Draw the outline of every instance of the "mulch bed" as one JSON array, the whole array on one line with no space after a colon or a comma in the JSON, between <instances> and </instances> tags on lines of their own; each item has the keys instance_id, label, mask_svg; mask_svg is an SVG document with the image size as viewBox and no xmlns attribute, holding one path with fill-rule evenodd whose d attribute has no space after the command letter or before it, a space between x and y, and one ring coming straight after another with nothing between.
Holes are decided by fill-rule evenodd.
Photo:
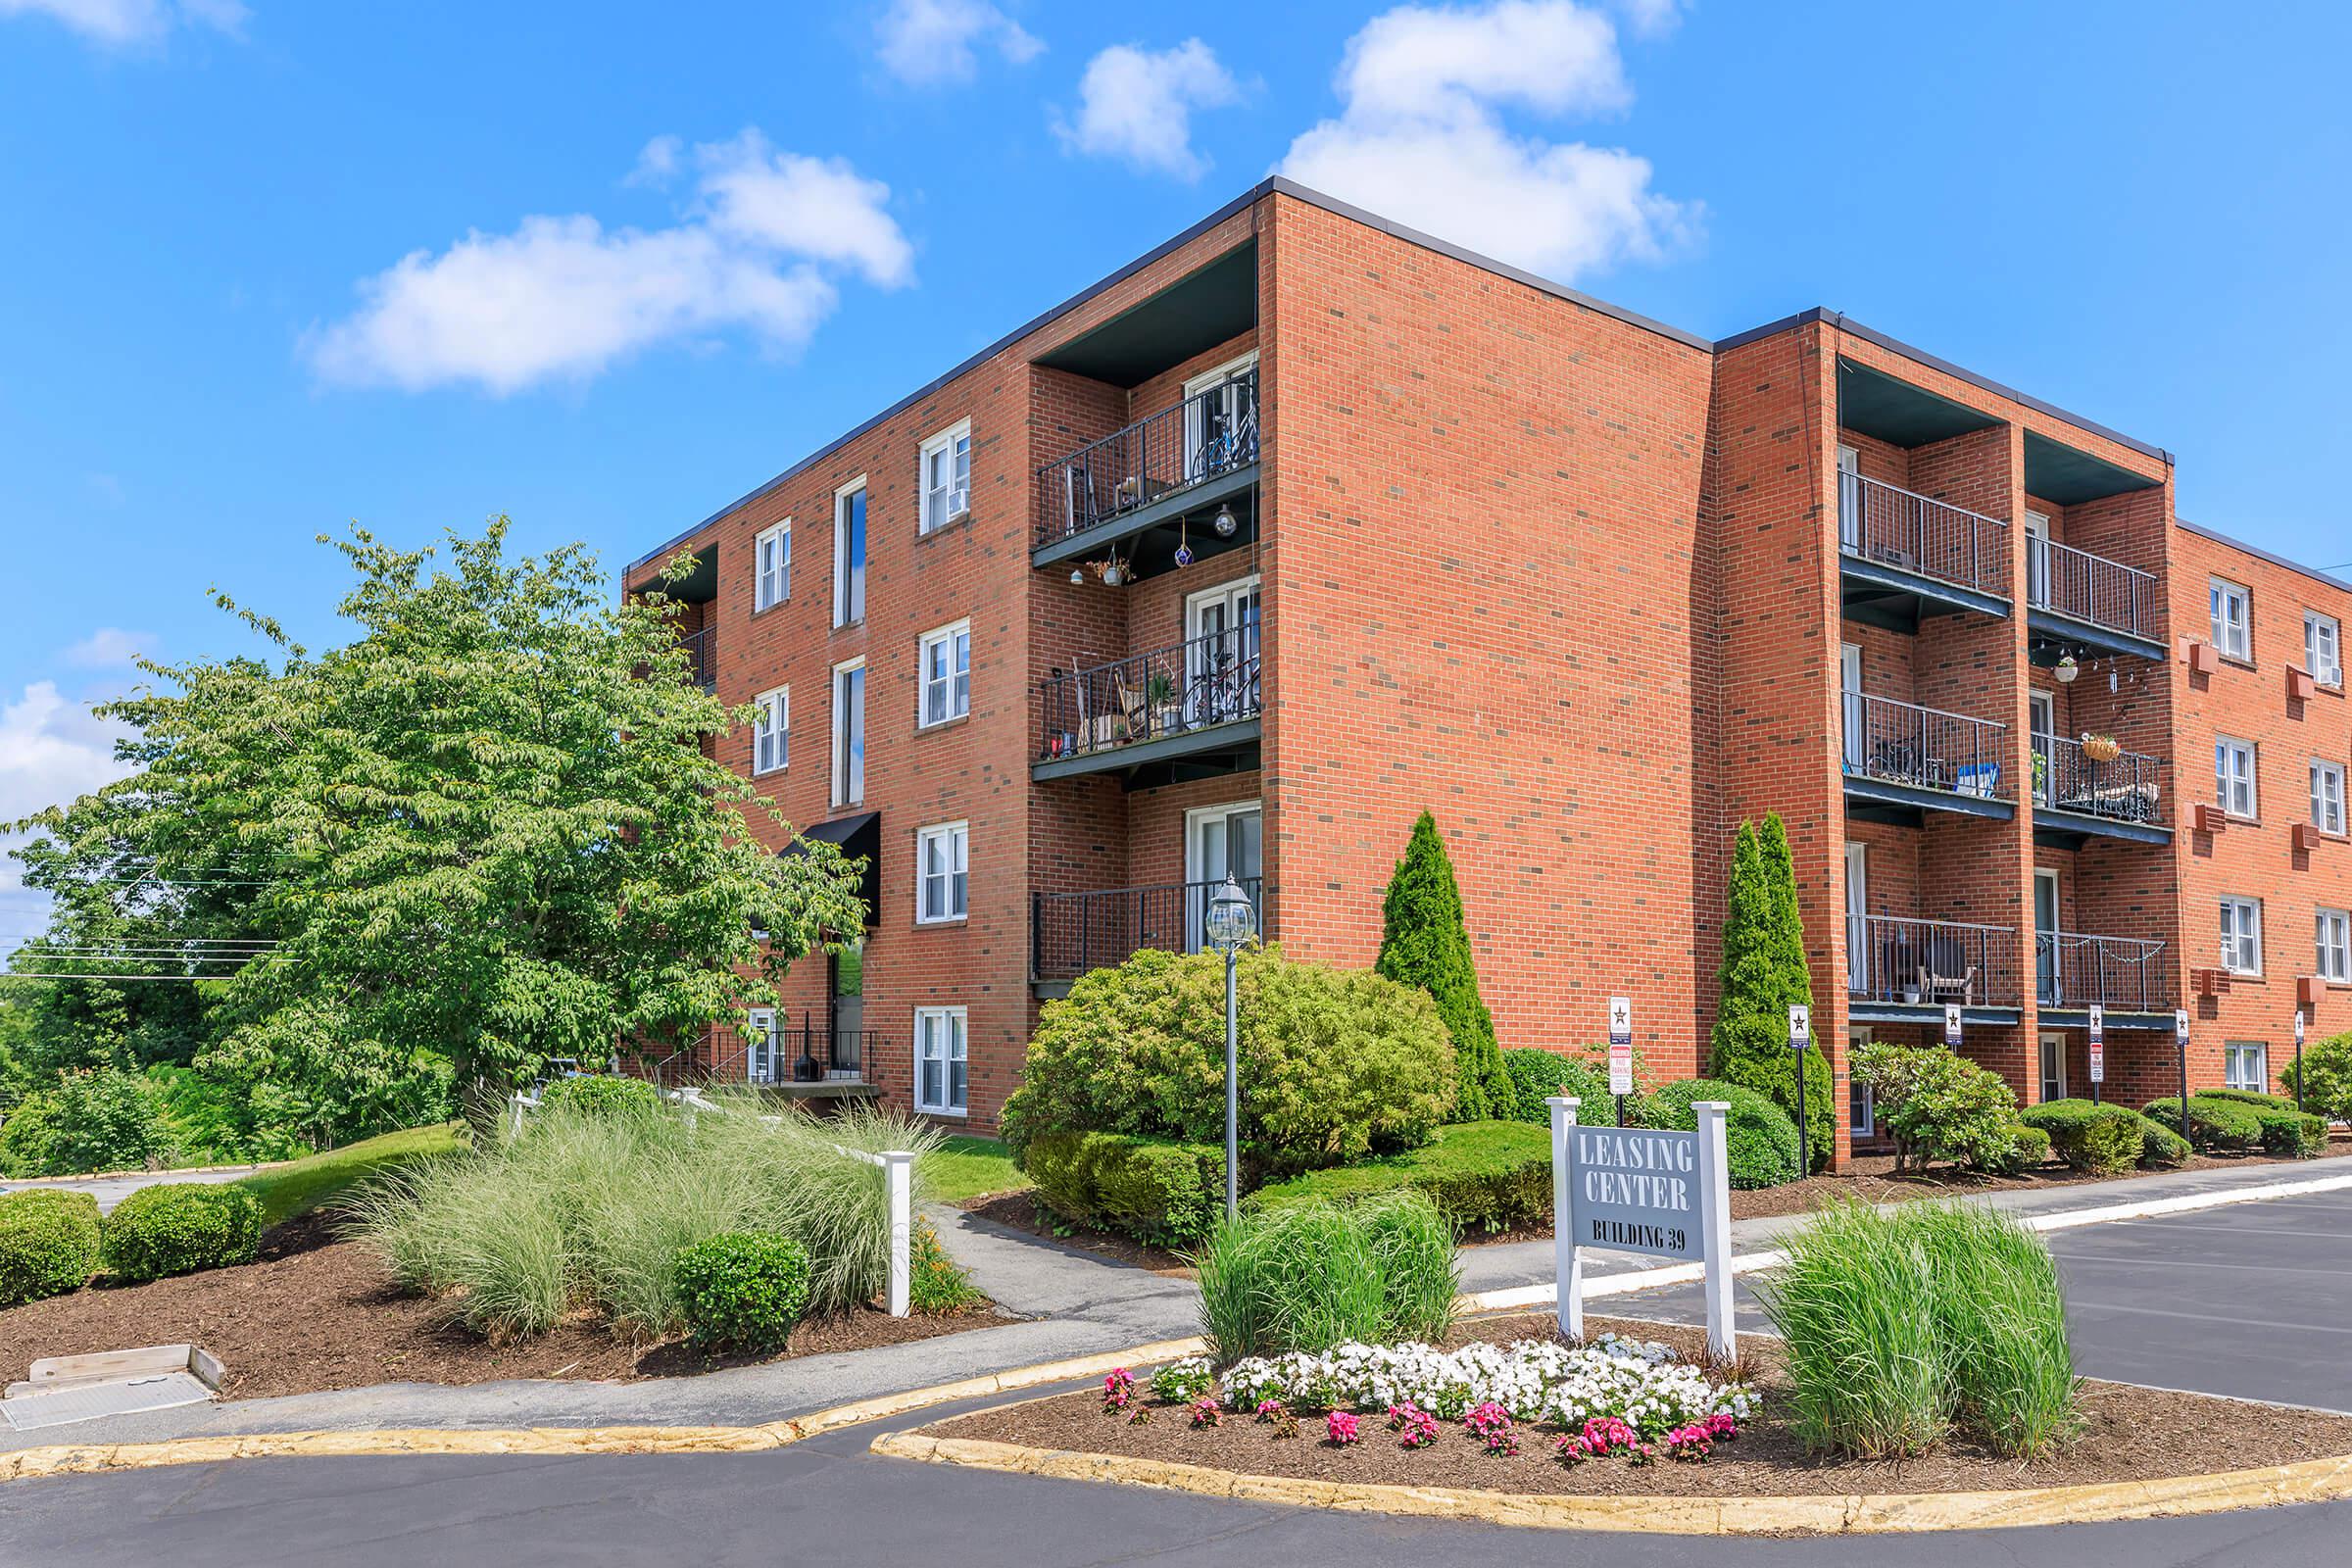
<instances>
[{"instance_id":1,"label":"mulch bed","mask_svg":"<svg viewBox=\"0 0 2352 1568\"><path fill-rule=\"evenodd\" d=\"M255 1263L121 1288L92 1288L0 1311L0 1381L21 1381L34 1358L187 1342L219 1355L226 1369L223 1396L245 1398L404 1382L458 1385L508 1379L625 1380L689 1374L774 1357L706 1357L679 1342L631 1342L585 1315L543 1336L501 1346L443 1320L435 1302L400 1292L374 1253L360 1243L337 1240L327 1223L313 1216L270 1231ZM797 1357L919 1340L1002 1322L993 1307L984 1305L957 1313L898 1319L872 1308L803 1324L794 1332L787 1355Z\"/></svg>"},{"instance_id":2,"label":"mulch bed","mask_svg":"<svg viewBox=\"0 0 2352 1568\"><path fill-rule=\"evenodd\" d=\"M1946 1199L2006 1190L2058 1188L2110 1179L2085 1176L2055 1164L2023 1176L2007 1177L1970 1173L1947 1167L1896 1176L1892 1154L1852 1155L1841 1169L1773 1188L1731 1193L1734 1220L1808 1212L1852 1200L1876 1204L1925 1199ZM1190 1267L1174 1252L1108 1232L1071 1224L1042 1204L1030 1190L968 1199L959 1206L983 1220L1157 1273L1190 1276ZM2308 1165L2314 1161L2254 1154L2230 1156L2195 1155L2180 1168L2193 1170L2234 1168L2250 1164ZM1550 1239L1552 1232L1546 1227L1461 1238L1467 1248ZM2352 1156L2352 1136L2337 1135L2320 1159Z\"/></svg>"},{"instance_id":3,"label":"mulch bed","mask_svg":"<svg viewBox=\"0 0 2352 1568\"><path fill-rule=\"evenodd\" d=\"M1005 1406L924 1428L926 1435L1190 1463L1247 1474L1372 1484L1447 1487L1544 1494L1779 1495L2004 1490L2160 1478L2273 1465L2352 1452L2352 1418L2124 1385L2085 1382L2083 1433L2062 1450L2035 1461L2018 1461L1958 1442L1905 1462L1870 1462L1808 1456L1774 1414L1775 1396L1783 1386L1776 1347L1750 1339L1740 1370L1766 1399L1762 1416L1701 1462L1659 1461L1638 1468L1618 1457L1596 1458L1571 1469L1553 1459L1555 1431L1525 1427L1516 1456L1491 1455L1455 1422L1432 1447L1403 1450L1377 1414L1364 1414L1359 1444L1337 1448L1323 1439L1321 1412L1302 1411L1298 1437L1277 1440L1272 1426L1229 1412L1218 1428L1192 1429L1183 1407L1146 1398L1152 1415L1145 1425L1102 1413L1100 1393L1090 1391ZM1555 1326L1547 1316L1483 1320L1458 1328L1448 1344L1552 1338ZM1704 1351L1699 1333L1643 1322L1588 1318L1588 1327L1666 1342L1687 1357Z\"/></svg>"}]
</instances>

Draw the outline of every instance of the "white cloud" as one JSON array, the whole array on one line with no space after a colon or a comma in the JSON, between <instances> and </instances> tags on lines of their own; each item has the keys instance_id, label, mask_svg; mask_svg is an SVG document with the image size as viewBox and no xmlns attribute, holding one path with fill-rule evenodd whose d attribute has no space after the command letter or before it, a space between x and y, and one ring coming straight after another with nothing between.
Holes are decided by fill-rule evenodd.
<instances>
[{"instance_id":1,"label":"white cloud","mask_svg":"<svg viewBox=\"0 0 2352 1568\"><path fill-rule=\"evenodd\" d=\"M1167 50L1153 51L1128 44L1104 48L1089 62L1081 80L1075 121L1057 116L1054 127L1066 146L1080 152L1121 159L1138 168L1197 180L1208 165L1190 145L1191 111L1227 105L1239 99L1240 87L1206 43L1196 37Z\"/></svg>"},{"instance_id":2,"label":"white cloud","mask_svg":"<svg viewBox=\"0 0 2352 1568\"><path fill-rule=\"evenodd\" d=\"M1296 138L1279 171L1300 182L1448 240L1565 280L1626 259L1657 260L1696 235L1699 209L1654 193L1649 162L1628 151L1514 134L1500 114L1510 108L1550 117L1615 114L1631 102L1613 24L1604 15L1565 0L1494 0L1474 8L1398 7L1372 20L1350 40L1336 84L1343 111Z\"/></svg>"},{"instance_id":3,"label":"white cloud","mask_svg":"<svg viewBox=\"0 0 2352 1568\"><path fill-rule=\"evenodd\" d=\"M606 229L593 216L526 217L512 234L470 233L439 254L418 250L358 286L364 302L355 315L310 334L302 347L318 374L330 382L418 389L470 382L500 396L551 379L585 380L627 356L663 342L741 329L779 353L801 347L839 302L835 272L850 271L885 287L912 281L912 250L887 210L888 186L861 177L846 163L776 152L754 130L730 142L695 146L696 191L681 221L669 227ZM639 159L638 171L681 168L687 153L659 137Z\"/></svg>"},{"instance_id":4,"label":"white cloud","mask_svg":"<svg viewBox=\"0 0 2352 1568\"><path fill-rule=\"evenodd\" d=\"M87 706L66 700L52 681L25 685L19 700L0 708L0 824L15 821L51 806L74 800L132 770L112 756L120 728L94 716ZM46 897L22 888L21 867L6 852L23 838L0 832L0 911L13 917L1 929L32 929L46 912ZM20 913L32 917L28 922L13 918Z\"/></svg>"},{"instance_id":5,"label":"white cloud","mask_svg":"<svg viewBox=\"0 0 2352 1568\"><path fill-rule=\"evenodd\" d=\"M157 640L153 633L111 627L98 628L88 637L69 647L62 657L69 666L87 669L129 667L136 659L146 656L154 650Z\"/></svg>"},{"instance_id":6,"label":"white cloud","mask_svg":"<svg viewBox=\"0 0 2352 1568\"><path fill-rule=\"evenodd\" d=\"M876 23L878 55L885 68L901 80L913 85L971 80L977 70L975 45L986 44L1010 64L1023 64L1042 53L1046 45L988 0L893 0Z\"/></svg>"},{"instance_id":7,"label":"white cloud","mask_svg":"<svg viewBox=\"0 0 2352 1568\"><path fill-rule=\"evenodd\" d=\"M680 166L684 145L683 138L673 133L665 133L652 138L641 151L633 172L624 179L623 184L663 187L673 179Z\"/></svg>"},{"instance_id":8,"label":"white cloud","mask_svg":"<svg viewBox=\"0 0 2352 1568\"><path fill-rule=\"evenodd\" d=\"M251 14L239 0L0 0L0 17L45 16L102 44L119 47L155 42L180 25L200 25L235 35Z\"/></svg>"},{"instance_id":9,"label":"white cloud","mask_svg":"<svg viewBox=\"0 0 2352 1568\"><path fill-rule=\"evenodd\" d=\"M1617 0L1618 7L1625 15L1635 33L1641 36L1659 36L1673 29L1680 20L1681 0Z\"/></svg>"}]
</instances>

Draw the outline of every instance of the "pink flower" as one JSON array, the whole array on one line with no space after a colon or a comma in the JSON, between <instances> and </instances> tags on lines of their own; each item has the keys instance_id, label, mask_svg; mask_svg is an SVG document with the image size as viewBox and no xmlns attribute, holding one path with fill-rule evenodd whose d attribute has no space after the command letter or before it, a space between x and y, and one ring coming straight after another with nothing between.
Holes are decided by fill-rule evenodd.
<instances>
[{"instance_id":1,"label":"pink flower","mask_svg":"<svg viewBox=\"0 0 2352 1568\"><path fill-rule=\"evenodd\" d=\"M1106 1415L1127 1409L1133 1397L1134 1378L1125 1368L1119 1368L1106 1375L1102 1383L1102 1409Z\"/></svg>"},{"instance_id":2,"label":"pink flower","mask_svg":"<svg viewBox=\"0 0 2352 1568\"><path fill-rule=\"evenodd\" d=\"M1359 1439L1358 1420L1353 1413L1343 1411L1332 1411L1326 1417L1327 1441L1334 1446L1344 1446L1355 1445Z\"/></svg>"},{"instance_id":3,"label":"pink flower","mask_svg":"<svg viewBox=\"0 0 2352 1568\"><path fill-rule=\"evenodd\" d=\"M1434 1444L1440 1435L1435 1417L1407 1400L1391 1407L1388 1413L1388 1426L1400 1434L1400 1446L1409 1449Z\"/></svg>"},{"instance_id":4,"label":"pink flower","mask_svg":"<svg viewBox=\"0 0 2352 1568\"><path fill-rule=\"evenodd\" d=\"M1190 1421L1193 1428L1215 1427L1221 1425L1221 1410L1213 1397L1201 1396L1189 1406Z\"/></svg>"}]
</instances>

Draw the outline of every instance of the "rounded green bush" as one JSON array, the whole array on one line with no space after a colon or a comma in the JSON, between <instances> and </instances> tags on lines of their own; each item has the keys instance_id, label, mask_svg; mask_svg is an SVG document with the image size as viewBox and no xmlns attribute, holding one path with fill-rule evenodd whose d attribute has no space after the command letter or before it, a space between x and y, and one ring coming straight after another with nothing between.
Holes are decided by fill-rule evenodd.
<instances>
[{"instance_id":1,"label":"rounded green bush","mask_svg":"<svg viewBox=\"0 0 2352 1568\"><path fill-rule=\"evenodd\" d=\"M1249 1172L1280 1175L1423 1145L1455 1110L1454 1052L1429 994L1371 974L1287 960L1271 949L1244 956L1240 968L1241 1141ZM1047 1004L1027 1052L1021 1085L1007 1101L1000 1125L1017 1159L1036 1134L1095 1130L1206 1146L1223 1144L1224 979L1220 956L1148 951L1078 978L1066 997Z\"/></svg>"},{"instance_id":2,"label":"rounded green bush","mask_svg":"<svg viewBox=\"0 0 2352 1568\"><path fill-rule=\"evenodd\" d=\"M1564 1096L1580 1099L1579 1121L1587 1125L1615 1124L1615 1099L1609 1094L1607 1070L1580 1057L1539 1048L1515 1048L1502 1053L1503 1066L1514 1090L1510 1105L1495 1107L1495 1119L1508 1119L1548 1127L1550 1113L1545 1102L1549 1097Z\"/></svg>"},{"instance_id":3,"label":"rounded green bush","mask_svg":"<svg viewBox=\"0 0 2352 1568\"><path fill-rule=\"evenodd\" d=\"M89 1193L48 1189L31 1189L0 1198L0 1308L77 1290L96 1272L100 1236L100 1217L95 1199Z\"/></svg>"},{"instance_id":4,"label":"rounded green bush","mask_svg":"<svg viewBox=\"0 0 2352 1568\"><path fill-rule=\"evenodd\" d=\"M1156 1246L1186 1246L1204 1237L1222 1205L1224 1160L1221 1149L1103 1133L1045 1133L1032 1138L1024 1153L1024 1166L1040 1200L1071 1222L1110 1229Z\"/></svg>"},{"instance_id":5,"label":"rounded green bush","mask_svg":"<svg viewBox=\"0 0 2352 1568\"><path fill-rule=\"evenodd\" d=\"M2264 1152L2282 1157L2311 1157L2323 1152L2327 1141L2327 1123L2322 1117L2295 1112L2290 1103L2280 1108L2253 1107L2261 1130Z\"/></svg>"},{"instance_id":6,"label":"rounded green bush","mask_svg":"<svg viewBox=\"0 0 2352 1568\"><path fill-rule=\"evenodd\" d=\"M2138 1116L2140 1141L2138 1163L2143 1168L2157 1169L2178 1167L2185 1163L2192 1155L2191 1145L2173 1127L2159 1122L2141 1112Z\"/></svg>"},{"instance_id":7,"label":"rounded green bush","mask_svg":"<svg viewBox=\"0 0 2352 1568\"><path fill-rule=\"evenodd\" d=\"M2133 1168L2142 1159L2142 1117L2126 1106L2067 1098L2028 1107L2019 1114L2023 1125L2045 1133L2049 1151L2071 1168L2090 1175L2114 1176Z\"/></svg>"},{"instance_id":8,"label":"rounded green bush","mask_svg":"<svg viewBox=\"0 0 2352 1568\"><path fill-rule=\"evenodd\" d=\"M661 1107L660 1094L653 1084L645 1080L614 1074L591 1074L559 1078L544 1086L539 1098L542 1108L562 1106L592 1114L627 1114L650 1113Z\"/></svg>"},{"instance_id":9,"label":"rounded green bush","mask_svg":"<svg viewBox=\"0 0 2352 1568\"><path fill-rule=\"evenodd\" d=\"M2281 1063L2278 1076L2282 1085L2290 1094L2300 1090L2306 1110L2336 1120L2352 1122L2352 1031L2309 1044L2301 1054L2300 1061L2290 1058Z\"/></svg>"},{"instance_id":10,"label":"rounded green bush","mask_svg":"<svg viewBox=\"0 0 2352 1568\"><path fill-rule=\"evenodd\" d=\"M722 1233L679 1250L674 1262L675 1288L695 1344L706 1348L736 1348L755 1353L770 1353L784 1348L792 1328L806 1309L809 1295L809 1257L802 1243L782 1235L768 1232Z\"/></svg>"},{"instance_id":11,"label":"rounded green bush","mask_svg":"<svg viewBox=\"0 0 2352 1568\"><path fill-rule=\"evenodd\" d=\"M2189 1102L2189 1141L2199 1150L2228 1152L2250 1152L2263 1147L2263 1128L2257 1109L2239 1102L2193 1094ZM2177 1131L2180 1124L2180 1101L2175 1097L2151 1102L2143 1108L2145 1113Z\"/></svg>"},{"instance_id":12,"label":"rounded green bush","mask_svg":"<svg viewBox=\"0 0 2352 1568\"><path fill-rule=\"evenodd\" d=\"M1695 1102L1726 1101L1732 1106L1726 1117L1726 1157L1731 1188L1750 1190L1781 1185L1796 1177L1798 1146L1795 1124L1773 1101L1758 1092L1714 1079L1701 1078L1667 1084L1647 1099L1638 1114L1644 1125L1662 1129L1696 1130Z\"/></svg>"},{"instance_id":13,"label":"rounded green bush","mask_svg":"<svg viewBox=\"0 0 2352 1568\"><path fill-rule=\"evenodd\" d=\"M2053 1141L2050 1133L2041 1128L2021 1121L2010 1126L2009 1133L2011 1142L2009 1152L1996 1158L1991 1167L1998 1174L2011 1176L2022 1175L2046 1163L2050 1160Z\"/></svg>"},{"instance_id":14,"label":"rounded green bush","mask_svg":"<svg viewBox=\"0 0 2352 1568\"><path fill-rule=\"evenodd\" d=\"M116 1280L131 1283L253 1261L258 1250L263 1205L254 1194L234 1184L171 1183L145 1187L129 1195L105 1218L101 1228L101 1262Z\"/></svg>"}]
</instances>

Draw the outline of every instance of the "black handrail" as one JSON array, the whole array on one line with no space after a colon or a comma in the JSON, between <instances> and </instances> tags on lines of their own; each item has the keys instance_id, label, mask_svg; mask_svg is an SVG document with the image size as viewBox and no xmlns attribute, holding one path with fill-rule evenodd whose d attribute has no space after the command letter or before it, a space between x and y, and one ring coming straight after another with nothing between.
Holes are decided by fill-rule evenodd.
<instances>
[{"instance_id":1,"label":"black handrail","mask_svg":"<svg viewBox=\"0 0 2352 1568\"><path fill-rule=\"evenodd\" d=\"M2000 520L1841 469L1839 497L1840 545L1843 553L1992 595L2008 597L2007 525Z\"/></svg>"},{"instance_id":2,"label":"black handrail","mask_svg":"<svg viewBox=\"0 0 2352 1568\"><path fill-rule=\"evenodd\" d=\"M2036 1000L2042 1006L2084 1007L2092 1004L2137 1013L2169 1011L2173 1001L2165 941L2057 931L2036 932Z\"/></svg>"},{"instance_id":3,"label":"black handrail","mask_svg":"<svg viewBox=\"0 0 2352 1568\"><path fill-rule=\"evenodd\" d=\"M2133 635L2148 635L2156 598L2155 579L2151 573L2047 538L2030 537L2028 561L2028 604L2098 626Z\"/></svg>"},{"instance_id":4,"label":"black handrail","mask_svg":"<svg viewBox=\"0 0 2352 1568\"><path fill-rule=\"evenodd\" d=\"M1091 754L1258 716L1262 700L1260 655L1262 620L1253 621L1128 658L1054 676L1041 684L1040 759L1049 760Z\"/></svg>"},{"instance_id":5,"label":"black handrail","mask_svg":"<svg viewBox=\"0 0 2352 1568\"><path fill-rule=\"evenodd\" d=\"M2011 928L1958 922L1864 915L1848 917L1848 995L1881 1003L1913 1004L2016 1005L2020 1000L2016 931Z\"/></svg>"},{"instance_id":6,"label":"black handrail","mask_svg":"<svg viewBox=\"0 0 2352 1568\"><path fill-rule=\"evenodd\" d=\"M2034 798L2036 807L2122 822L2156 826L2162 817L2161 761L2158 758L2118 749L2112 758L2094 759L2082 741L2055 735L2033 735Z\"/></svg>"},{"instance_id":7,"label":"black handrail","mask_svg":"<svg viewBox=\"0 0 2352 1568\"><path fill-rule=\"evenodd\" d=\"M763 1067L747 1071L752 1082L768 1085L820 1081L829 1078L854 1078L875 1083L868 1066L882 1060L884 1037L880 1031L839 1028L805 1011L799 1026L782 1021L772 1030Z\"/></svg>"},{"instance_id":8,"label":"black handrail","mask_svg":"<svg viewBox=\"0 0 2352 1568\"><path fill-rule=\"evenodd\" d=\"M1071 980L1097 967L1117 964L1141 950L1187 952L1204 948L1204 921L1209 900L1224 883L1219 880L1067 893L1037 893L1032 896L1032 978L1041 981ZM1256 909L1260 937L1270 936L1271 906L1261 877L1235 879Z\"/></svg>"},{"instance_id":9,"label":"black handrail","mask_svg":"<svg viewBox=\"0 0 2352 1568\"><path fill-rule=\"evenodd\" d=\"M2005 801L2014 799L2014 787L2007 775L2006 725L1855 691L1844 691L1843 763L1846 773L1919 788Z\"/></svg>"},{"instance_id":10,"label":"black handrail","mask_svg":"<svg viewBox=\"0 0 2352 1568\"><path fill-rule=\"evenodd\" d=\"M1036 545L1043 547L1258 461L1258 373L1253 367L1040 467L1036 492Z\"/></svg>"},{"instance_id":11,"label":"black handrail","mask_svg":"<svg viewBox=\"0 0 2352 1568\"><path fill-rule=\"evenodd\" d=\"M681 635L678 641L687 654L690 679L707 692L714 689L716 669L716 628L708 626L694 632Z\"/></svg>"}]
</instances>

